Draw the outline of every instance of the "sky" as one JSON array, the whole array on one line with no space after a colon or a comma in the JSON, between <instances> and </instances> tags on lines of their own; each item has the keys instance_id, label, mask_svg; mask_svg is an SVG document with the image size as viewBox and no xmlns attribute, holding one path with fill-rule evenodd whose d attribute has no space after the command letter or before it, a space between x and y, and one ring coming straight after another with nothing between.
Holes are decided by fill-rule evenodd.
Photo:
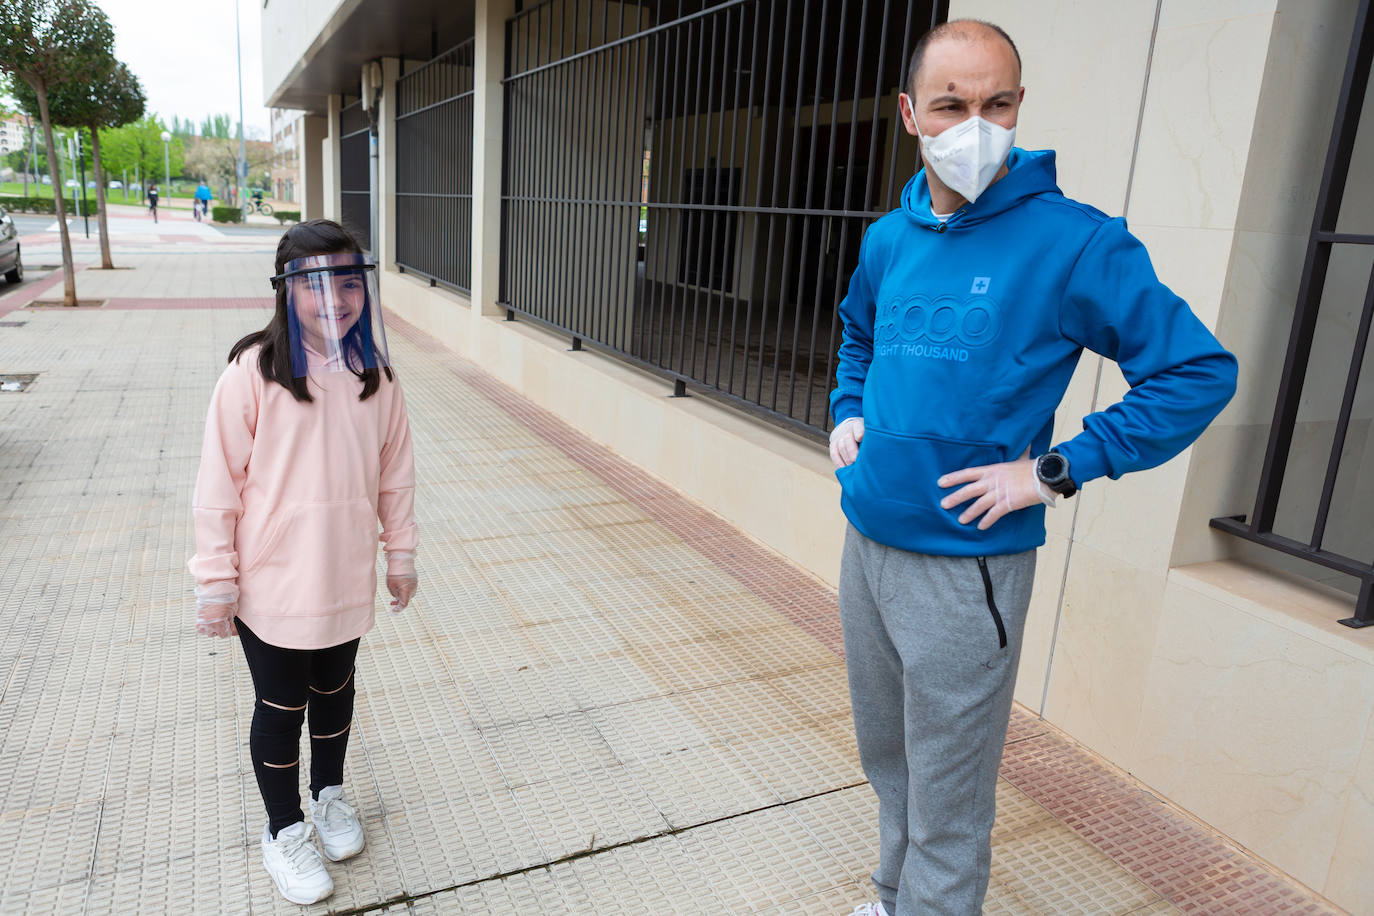
<instances>
[{"instance_id":1,"label":"sky","mask_svg":"<svg viewBox=\"0 0 1374 916\"><path fill-rule=\"evenodd\" d=\"M248 138L269 139L269 112L263 105L260 16L261 0L94 0L108 15L116 35L115 57L127 64L144 85L148 110L170 123L174 115L200 123L208 114L227 113L237 124L239 107L234 4L238 2L242 37L244 121Z\"/></svg>"}]
</instances>

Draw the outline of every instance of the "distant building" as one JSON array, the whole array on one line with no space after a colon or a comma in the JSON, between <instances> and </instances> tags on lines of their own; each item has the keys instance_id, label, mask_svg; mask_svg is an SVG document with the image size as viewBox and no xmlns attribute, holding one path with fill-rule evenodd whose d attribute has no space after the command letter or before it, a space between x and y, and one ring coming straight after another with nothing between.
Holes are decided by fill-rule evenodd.
<instances>
[{"instance_id":1,"label":"distant building","mask_svg":"<svg viewBox=\"0 0 1374 916\"><path fill-rule=\"evenodd\" d=\"M273 108L270 113L273 154L270 178L272 198L283 202L300 203L300 191L301 146L303 135L303 112L299 111Z\"/></svg>"},{"instance_id":2,"label":"distant building","mask_svg":"<svg viewBox=\"0 0 1374 916\"><path fill-rule=\"evenodd\" d=\"M23 148L27 145L28 135L24 118L19 115L5 115L0 117L0 156Z\"/></svg>"}]
</instances>

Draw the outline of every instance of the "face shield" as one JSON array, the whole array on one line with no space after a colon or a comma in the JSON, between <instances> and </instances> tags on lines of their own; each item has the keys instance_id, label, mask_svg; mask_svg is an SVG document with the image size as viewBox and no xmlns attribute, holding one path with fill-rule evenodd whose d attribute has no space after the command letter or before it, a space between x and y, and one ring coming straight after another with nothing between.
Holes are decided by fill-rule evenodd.
<instances>
[{"instance_id":1,"label":"face shield","mask_svg":"<svg viewBox=\"0 0 1374 916\"><path fill-rule=\"evenodd\" d=\"M366 261L361 253L335 253L295 259L287 263L282 273L272 277L273 286L282 285L286 292L287 320L293 375L301 379L313 371L361 372L390 366L377 288L375 265Z\"/></svg>"}]
</instances>

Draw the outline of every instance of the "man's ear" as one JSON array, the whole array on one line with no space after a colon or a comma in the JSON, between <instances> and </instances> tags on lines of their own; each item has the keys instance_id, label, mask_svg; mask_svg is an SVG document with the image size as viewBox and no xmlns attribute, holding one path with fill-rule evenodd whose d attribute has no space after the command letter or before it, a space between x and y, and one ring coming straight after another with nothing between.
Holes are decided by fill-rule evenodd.
<instances>
[{"instance_id":1,"label":"man's ear","mask_svg":"<svg viewBox=\"0 0 1374 916\"><path fill-rule=\"evenodd\" d=\"M899 110L905 130L911 137L919 136L916 126L914 110L914 99L904 92L899 94L898 102Z\"/></svg>"}]
</instances>

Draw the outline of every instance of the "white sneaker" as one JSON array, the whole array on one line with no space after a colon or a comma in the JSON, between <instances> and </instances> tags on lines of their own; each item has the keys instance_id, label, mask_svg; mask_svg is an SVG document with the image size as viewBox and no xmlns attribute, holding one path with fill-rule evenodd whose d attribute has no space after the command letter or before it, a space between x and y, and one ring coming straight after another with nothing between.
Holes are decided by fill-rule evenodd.
<instances>
[{"instance_id":1,"label":"white sneaker","mask_svg":"<svg viewBox=\"0 0 1374 916\"><path fill-rule=\"evenodd\" d=\"M354 808L343 801L343 786L329 786L320 791L318 800L311 800L310 807L311 819L319 835L325 856L336 863L356 855L364 848L365 840L362 826Z\"/></svg>"},{"instance_id":2,"label":"white sneaker","mask_svg":"<svg viewBox=\"0 0 1374 916\"><path fill-rule=\"evenodd\" d=\"M850 916L888 916L887 912L880 901L861 904L854 909Z\"/></svg>"},{"instance_id":3,"label":"white sneaker","mask_svg":"<svg viewBox=\"0 0 1374 916\"><path fill-rule=\"evenodd\" d=\"M312 828L302 821L280 830L274 840L271 836L270 829L265 827L262 842L264 865L282 894L288 901L302 905L318 902L333 893L334 885L311 838Z\"/></svg>"}]
</instances>

